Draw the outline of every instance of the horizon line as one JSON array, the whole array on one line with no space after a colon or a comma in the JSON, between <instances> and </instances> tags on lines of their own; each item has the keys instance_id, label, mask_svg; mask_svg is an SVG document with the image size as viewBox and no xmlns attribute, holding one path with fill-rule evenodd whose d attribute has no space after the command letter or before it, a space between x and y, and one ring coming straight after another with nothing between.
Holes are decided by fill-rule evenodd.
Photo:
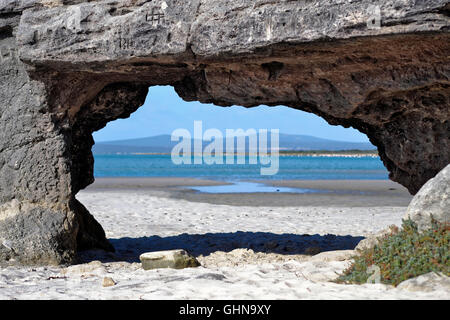
<instances>
[{"instance_id":1,"label":"horizon line","mask_svg":"<svg viewBox=\"0 0 450 320\"><path fill-rule=\"evenodd\" d=\"M156 134L151 136L137 137L123 139L111 140L95 141L95 137L94 140L95 144L100 143L121 142L123 141L134 140L144 139L157 137L164 136L171 136L172 134L167 133L164 133L160 134ZM279 134L281 135L300 136L304 136L316 138L326 140L339 142L354 143L367 143L373 145L370 141L355 141L341 140L337 140L330 138L324 138L307 134L302 134L284 133L280 132ZM247 134L243 136L247 137ZM237 137L242 137L240 136L234 136ZM193 136L191 139L194 140ZM239 130L237 129L232 129L235 130ZM204 140L202 139L202 141L206 141Z\"/></svg>"}]
</instances>

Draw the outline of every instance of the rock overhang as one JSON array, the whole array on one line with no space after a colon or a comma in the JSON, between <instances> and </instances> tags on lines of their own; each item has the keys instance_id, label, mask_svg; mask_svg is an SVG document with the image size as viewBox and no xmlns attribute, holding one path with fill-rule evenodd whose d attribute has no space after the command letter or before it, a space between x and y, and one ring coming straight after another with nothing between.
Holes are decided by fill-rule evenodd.
<instances>
[{"instance_id":1,"label":"rock overhang","mask_svg":"<svg viewBox=\"0 0 450 320\"><path fill-rule=\"evenodd\" d=\"M27 63L51 65L65 62L74 66L74 70L84 65L141 59L172 60L185 56L187 51L196 57L217 59L225 56L256 54L262 49L278 44L299 44L317 41L333 41L352 38L423 32L441 31L448 28L450 19L446 13L446 1L441 0L419 1L386 1L377 5L371 0L351 1L276 1L258 0L254 1L238 0L233 1L223 0L206 1L196 0L157 0L125 1L107 0L49 7L42 5L27 9L22 14L17 37L21 59ZM379 8L381 26L368 27L369 20L378 12L373 8Z\"/></svg>"}]
</instances>

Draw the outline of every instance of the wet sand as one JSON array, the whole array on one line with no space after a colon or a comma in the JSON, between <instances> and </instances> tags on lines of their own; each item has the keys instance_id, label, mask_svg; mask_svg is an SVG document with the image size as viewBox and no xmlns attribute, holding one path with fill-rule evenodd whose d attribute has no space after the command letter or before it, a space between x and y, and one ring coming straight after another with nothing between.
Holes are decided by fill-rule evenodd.
<instances>
[{"instance_id":1,"label":"wet sand","mask_svg":"<svg viewBox=\"0 0 450 320\"><path fill-rule=\"evenodd\" d=\"M226 182L202 179L184 178L97 178L94 184L88 187L84 192L108 190L125 191L157 192L159 196L185 200L195 202L236 206L262 206L266 207L315 206L346 207L352 207L407 206L412 198L407 189L399 184L389 180L266 180L250 181L277 187L283 187L318 190L318 193L282 193L278 192L268 193L200 193L187 187L192 186L215 186L227 184Z\"/></svg>"}]
</instances>

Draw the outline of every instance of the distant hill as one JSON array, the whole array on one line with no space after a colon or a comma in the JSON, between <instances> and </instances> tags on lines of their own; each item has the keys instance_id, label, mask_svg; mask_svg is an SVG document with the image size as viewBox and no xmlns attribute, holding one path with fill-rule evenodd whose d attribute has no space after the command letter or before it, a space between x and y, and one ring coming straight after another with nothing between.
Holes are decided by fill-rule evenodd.
<instances>
[{"instance_id":1,"label":"distant hill","mask_svg":"<svg viewBox=\"0 0 450 320\"><path fill-rule=\"evenodd\" d=\"M179 143L171 141L171 135L160 135L151 137L135 139L113 141L96 143L93 147L93 154L115 154L120 153L124 154L141 153L170 153L173 147ZM280 134L279 147L280 151L302 151L325 150L331 151L350 150L372 150L376 149L371 143L338 141L319 138L313 136L301 135ZM203 148L211 142L204 141ZM248 140L246 143L246 151L248 151ZM241 152L244 150L235 149L235 151ZM270 133L268 139L270 144ZM193 147L193 139L191 143Z\"/></svg>"}]
</instances>

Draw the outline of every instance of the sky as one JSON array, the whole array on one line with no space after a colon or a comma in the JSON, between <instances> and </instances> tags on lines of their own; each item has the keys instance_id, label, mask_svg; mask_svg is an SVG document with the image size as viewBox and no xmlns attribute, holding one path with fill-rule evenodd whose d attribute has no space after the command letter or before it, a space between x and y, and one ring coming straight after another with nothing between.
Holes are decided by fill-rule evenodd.
<instances>
[{"instance_id":1,"label":"sky","mask_svg":"<svg viewBox=\"0 0 450 320\"><path fill-rule=\"evenodd\" d=\"M156 86L150 88L145 103L127 119L119 119L109 123L105 128L94 133L95 142L100 142L148 137L164 134L170 134L175 130L181 128L186 129L193 133L194 121L199 120L203 121L203 131L212 128L220 129L224 134L226 129L237 129L241 128L245 130L252 128L256 130L263 129L279 129L280 133L291 134L309 135L327 139L356 142L369 142L367 136L352 128L347 129L340 126L331 126L324 120L316 115L282 106L273 107L263 106L252 108L244 108L239 106L227 107L220 107L209 104L202 104L198 102L185 102L179 97L171 86Z\"/></svg>"}]
</instances>

